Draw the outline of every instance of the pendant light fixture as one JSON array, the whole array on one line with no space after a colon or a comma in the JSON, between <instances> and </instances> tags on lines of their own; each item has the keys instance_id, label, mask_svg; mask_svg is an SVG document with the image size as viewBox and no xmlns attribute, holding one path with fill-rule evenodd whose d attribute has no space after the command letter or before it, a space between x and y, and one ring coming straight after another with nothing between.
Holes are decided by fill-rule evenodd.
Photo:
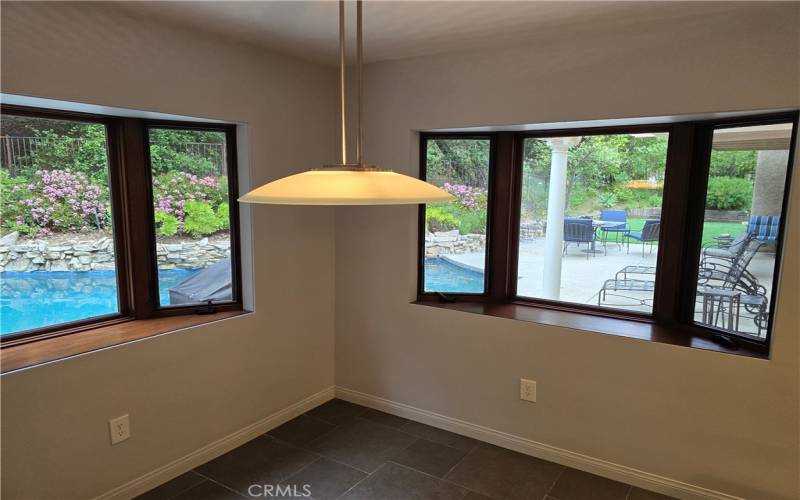
<instances>
[{"instance_id":1,"label":"pendant light fixture","mask_svg":"<svg viewBox=\"0 0 800 500\"><path fill-rule=\"evenodd\" d=\"M279 179L256 188L239 198L239 202L263 204L300 205L375 205L414 204L452 200L453 196L442 189L418 179L365 163L363 156L362 102L362 0L357 0L357 74L358 90L356 163L348 163L346 143L345 48L345 11L344 0L339 0L339 19L341 138L342 157L340 164L329 165Z\"/></svg>"}]
</instances>

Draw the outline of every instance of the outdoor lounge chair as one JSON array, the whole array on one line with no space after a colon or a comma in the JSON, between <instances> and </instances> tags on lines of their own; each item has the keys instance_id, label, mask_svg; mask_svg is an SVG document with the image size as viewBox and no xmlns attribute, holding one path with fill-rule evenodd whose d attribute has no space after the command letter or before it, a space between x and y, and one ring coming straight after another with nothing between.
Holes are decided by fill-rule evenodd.
<instances>
[{"instance_id":1,"label":"outdoor lounge chair","mask_svg":"<svg viewBox=\"0 0 800 500\"><path fill-rule=\"evenodd\" d=\"M743 247L747 238L752 233L743 231L729 244L725 247L720 246L703 248L702 254L704 258L715 258L727 260L733 260Z\"/></svg>"},{"instance_id":2,"label":"outdoor lounge chair","mask_svg":"<svg viewBox=\"0 0 800 500\"><path fill-rule=\"evenodd\" d=\"M593 251L596 236L593 224L591 219L581 218L564 218L563 255L567 255L567 249L570 243L577 243L579 247L581 243L586 243L590 247L587 251L587 259Z\"/></svg>"},{"instance_id":3,"label":"outdoor lounge chair","mask_svg":"<svg viewBox=\"0 0 800 500\"><path fill-rule=\"evenodd\" d=\"M698 276L698 296L703 298L702 323L729 331L738 331L741 306L754 315L752 319L757 328L758 336L766 325L768 300L766 296L766 290L747 270L751 260L764 243L754 233L749 235L738 257L729 263L702 261Z\"/></svg>"},{"instance_id":4,"label":"outdoor lounge chair","mask_svg":"<svg viewBox=\"0 0 800 500\"><path fill-rule=\"evenodd\" d=\"M624 236L631 231L630 230L627 224L627 215L625 210L601 210L600 220L606 222L619 222L624 224L609 226L600 226L601 235L601 239L606 255L607 253L607 246L609 235L614 233L615 241L618 245L620 242L620 235Z\"/></svg>"},{"instance_id":5,"label":"outdoor lounge chair","mask_svg":"<svg viewBox=\"0 0 800 500\"><path fill-rule=\"evenodd\" d=\"M773 242L777 240L780 223L780 215L751 215L749 220L747 232L750 234L754 234L758 240L766 242Z\"/></svg>"},{"instance_id":6,"label":"outdoor lounge chair","mask_svg":"<svg viewBox=\"0 0 800 500\"><path fill-rule=\"evenodd\" d=\"M652 254L653 244L658 241L660 230L660 220L646 220L641 232L629 232L625 235L627 239L628 253L630 253L630 243L631 239L639 240L642 244L642 255L644 258L645 252L645 247L647 243L650 243L650 250Z\"/></svg>"}]
</instances>

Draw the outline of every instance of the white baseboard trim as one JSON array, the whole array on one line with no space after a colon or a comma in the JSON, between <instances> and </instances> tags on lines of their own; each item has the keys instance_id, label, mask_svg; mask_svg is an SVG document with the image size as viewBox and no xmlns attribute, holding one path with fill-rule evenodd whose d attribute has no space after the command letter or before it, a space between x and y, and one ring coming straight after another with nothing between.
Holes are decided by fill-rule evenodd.
<instances>
[{"instance_id":1,"label":"white baseboard trim","mask_svg":"<svg viewBox=\"0 0 800 500\"><path fill-rule=\"evenodd\" d=\"M532 456L636 486L675 497L690 500L710 499L725 500L741 500L740 498L723 493L643 471L579 453L567 450L458 419L358 391L338 386L334 389L336 397L347 401L443 429Z\"/></svg>"},{"instance_id":2,"label":"white baseboard trim","mask_svg":"<svg viewBox=\"0 0 800 500\"><path fill-rule=\"evenodd\" d=\"M228 435L122 485L100 495L95 499L104 500L131 499L229 451L322 404L334 397L334 387L329 387L298 402L268 416L246 427Z\"/></svg>"}]
</instances>

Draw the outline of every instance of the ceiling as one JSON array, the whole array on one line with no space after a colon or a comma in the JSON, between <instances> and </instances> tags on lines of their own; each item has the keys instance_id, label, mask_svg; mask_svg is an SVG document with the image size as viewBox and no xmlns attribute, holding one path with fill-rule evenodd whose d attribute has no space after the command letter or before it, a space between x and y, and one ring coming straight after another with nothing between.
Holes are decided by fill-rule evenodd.
<instances>
[{"instance_id":1,"label":"ceiling","mask_svg":"<svg viewBox=\"0 0 800 500\"><path fill-rule=\"evenodd\" d=\"M614 29L637 24L646 25L668 16L692 16L699 7L705 10L726 8L725 3L688 5L682 2L586 2L573 1L551 2L527 1L506 2L480 1L390 1L370 0L364 6L365 61L370 62L528 42L541 39L557 30ZM122 2L117 4L128 11L211 32L324 64L336 65L338 49L338 3L334 1L253 1L157 2ZM353 48L355 12L355 2L347 1L349 47Z\"/></svg>"}]
</instances>

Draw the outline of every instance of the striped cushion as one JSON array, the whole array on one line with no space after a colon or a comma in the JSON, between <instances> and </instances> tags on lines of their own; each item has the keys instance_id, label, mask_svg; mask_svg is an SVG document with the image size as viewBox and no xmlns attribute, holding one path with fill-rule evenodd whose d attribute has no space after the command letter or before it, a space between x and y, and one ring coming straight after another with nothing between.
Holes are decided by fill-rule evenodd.
<instances>
[{"instance_id":1,"label":"striped cushion","mask_svg":"<svg viewBox=\"0 0 800 500\"><path fill-rule=\"evenodd\" d=\"M776 241L778 235L780 220L780 216L763 216L751 215L748 225L748 233L754 233L757 240L764 241Z\"/></svg>"}]
</instances>

